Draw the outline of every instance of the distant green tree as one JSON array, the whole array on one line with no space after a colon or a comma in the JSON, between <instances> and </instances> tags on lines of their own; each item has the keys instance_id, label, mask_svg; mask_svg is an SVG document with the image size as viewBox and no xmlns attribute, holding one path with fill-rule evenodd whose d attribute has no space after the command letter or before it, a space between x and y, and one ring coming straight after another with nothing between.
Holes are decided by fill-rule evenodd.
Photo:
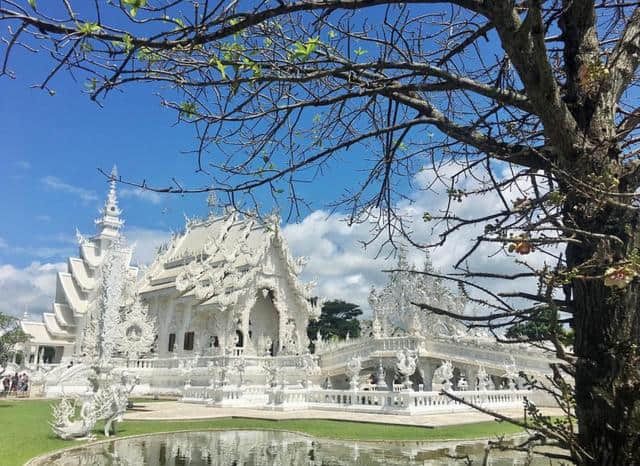
<instances>
[{"instance_id":1,"label":"distant green tree","mask_svg":"<svg viewBox=\"0 0 640 466\"><path fill-rule=\"evenodd\" d=\"M515 324L508 329L505 335L508 339L518 340L522 339L534 342L551 341L556 335L558 340L566 345L573 345L573 331L563 327L562 323L556 320L557 313L550 309L546 309L537 313L535 317L520 323Z\"/></svg>"},{"instance_id":2,"label":"distant green tree","mask_svg":"<svg viewBox=\"0 0 640 466\"><path fill-rule=\"evenodd\" d=\"M323 339L329 339L333 337L345 338L348 332L351 337L358 337L360 334L360 323L358 319L362 312L358 305L340 300L326 301L322 308L321 314L318 320L310 321L307 330L308 336L311 341L316 340L318 329L322 335Z\"/></svg>"},{"instance_id":3,"label":"distant green tree","mask_svg":"<svg viewBox=\"0 0 640 466\"><path fill-rule=\"evenodd\" d=\"M9 354L15 344L29 339L28 335L22 331L17 318L0 313L0 366L4 366L8 359Z\"/></svg>"}]
</instances>

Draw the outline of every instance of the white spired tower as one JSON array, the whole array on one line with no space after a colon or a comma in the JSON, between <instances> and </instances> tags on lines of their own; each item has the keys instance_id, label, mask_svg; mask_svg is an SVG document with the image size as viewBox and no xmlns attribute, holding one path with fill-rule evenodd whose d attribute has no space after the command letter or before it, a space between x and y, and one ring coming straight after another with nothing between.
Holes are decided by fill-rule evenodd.
<instances>
[{"instance_id":1,"label":"white spired tower","mask_svg":"<svg viewBox=\"0 0 640 466\"><path fill-rule=\"evenodd\" d=\"M66 272L58 272L55 299L50 313L44 313L41 322L23 320L21 324L24 331L33 337L24 345L24 363L28 365L38 363L60 363L70 359L77 350L76 346L81 339L80 335L90 298L97 285L97 272L104 259L105 252L113 242L122 240L121 230L124 222L120 217L122 212L118 205L116 188L117 170L115 166L112 170L108 194L103 208L100 209L100 217L95 220L96 234L88 238L76 231L79 249L78 257L68 257ZM131 255L130 251L126 260L127 270L133 280L137 275L138 269L130 266Z\"/></svg>"}]
</instances>

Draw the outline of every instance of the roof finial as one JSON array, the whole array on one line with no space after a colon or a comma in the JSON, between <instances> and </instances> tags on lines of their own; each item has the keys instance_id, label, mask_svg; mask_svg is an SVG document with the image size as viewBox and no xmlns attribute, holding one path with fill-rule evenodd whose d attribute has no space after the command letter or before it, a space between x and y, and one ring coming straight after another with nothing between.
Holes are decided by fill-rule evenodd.
<instances>
[{"instance_id":1,"label":"roof finial","mask_svg":"<svg viewBox=\"0 0 640 466\"><path fill-rule=\"evenodd\" d=\"M98 236L112 239L121 236L119 231L124 222L119 218L121 211L118 206L116 190L116 184L118 180L118 174L117 167L115 164L111 171L109 179L109 191L104 206L99 212L103 215L95 221L98 229Z\"/></svg>"}]
</instances>

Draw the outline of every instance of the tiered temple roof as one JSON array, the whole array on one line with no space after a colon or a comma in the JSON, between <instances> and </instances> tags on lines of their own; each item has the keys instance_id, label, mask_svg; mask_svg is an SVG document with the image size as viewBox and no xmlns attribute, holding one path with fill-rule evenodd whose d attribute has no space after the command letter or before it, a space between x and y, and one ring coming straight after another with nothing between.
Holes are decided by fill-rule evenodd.
<instances>
[{"instance_id":1,"label":"tiered temple roof","mask_svg":"<svg viewBox=\"0 0 640 466\"><path fill-rule=\"evenodd\" d=\"M143 294L175 289L182 296L196 299L200 306L211 306L223 310L236 305L246 291L255 293L255 289L283 287L283 280L293 292L297 310L301 309L311 316L318 314L320 308L309 303L314 284L300 284L298 276L305 262L303 258L293 259L280 232L279 221L275 216L264 220L243 217L236 213L228 212L220 216L211 215L208 219L189 221L183 233L174 235L168 244L160 248L156 259L149 269L139 293ZM280 282L276 283L276 276Z\"/></svg>"}]
</instances>

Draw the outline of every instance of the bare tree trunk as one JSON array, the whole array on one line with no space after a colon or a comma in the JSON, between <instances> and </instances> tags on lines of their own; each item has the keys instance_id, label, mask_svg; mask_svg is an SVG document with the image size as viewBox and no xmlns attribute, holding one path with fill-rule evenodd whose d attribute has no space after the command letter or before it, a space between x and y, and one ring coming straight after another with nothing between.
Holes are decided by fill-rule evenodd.
<instances>
[{"instance_id":1,"label":"bare tree trunk","mask_svg":"<svg viewBox=\"0 0 640 466\"><path fill-rule=\"evenodd\" d=\"M573 279L575 351L578 358L575 381L576 410L579 433L578 442L592 458L586 458L584 464L601 466L608 465L640 465L640 384L640 360L639 356L640 332L640 313L638 309L640 294L640 285L635 281L623 288L605 286L603 279ZM606 234L614 234L626 244L616 246L616 251L606 250L602 243L591 247L583 247L572 244L567 248L567 259L569 267L584 263L603 254L626 257L639 243L638 217L634 211L622 208L612 209L606 206L604 213L590 217L577 215L572 218L582 218L583 227Z\"/></svg>"}]
</instances>

